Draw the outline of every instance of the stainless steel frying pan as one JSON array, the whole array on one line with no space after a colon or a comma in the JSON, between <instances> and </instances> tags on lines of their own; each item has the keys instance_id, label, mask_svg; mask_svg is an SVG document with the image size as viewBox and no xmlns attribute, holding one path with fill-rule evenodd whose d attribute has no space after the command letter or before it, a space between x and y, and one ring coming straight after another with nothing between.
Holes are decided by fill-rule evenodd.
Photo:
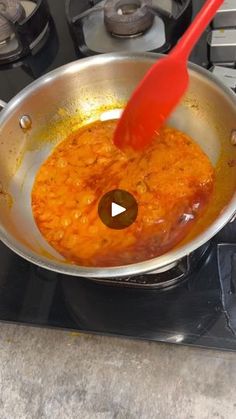
<instances>
[{"instance_id":1,"label":"stainless steel frying pan","mask_svg":"<svg viewBox=\"0 0 236 419\"><path fill-rule=\"evenodd\" d=\"M138 82L150 66L159 57L155 54L108 54L80 60L64 66L44 76L24 89L6 105L0 114L0 239L14 251L28 260L45 268L67 274L95 278L104 278L131 275L160 270L173 264L205 243L219 231L236 214L236 148L235 144L236 114L236 96L211 74L195 65L189 65L191 83L187 94L170 119L170 124L184 131L195 139L217 167L216 186L214 196L208 210L192 230L188 237L174 249L162 256L141 263L111 268L87 268L69 264L49 246L38 230L33 218L31 208L31 189L37 170L56 144L70 132L80 126L96 119L109 117L109 111L122 107Z\"/></svg>"}]
</instances>

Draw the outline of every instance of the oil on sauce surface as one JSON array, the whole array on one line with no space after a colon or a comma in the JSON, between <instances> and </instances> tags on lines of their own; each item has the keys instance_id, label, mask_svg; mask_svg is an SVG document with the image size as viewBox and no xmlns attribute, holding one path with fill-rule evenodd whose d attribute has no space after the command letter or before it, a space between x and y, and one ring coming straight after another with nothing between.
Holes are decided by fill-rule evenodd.
<instances>
[{"instance_id":1,"label":"oil on sauce surface","mask_svg":"<svg viewBox=\"0 0 236 419\"><path fill-rule=\"evenodd\" d=\"M32 193L32 209L38 228L49 243L70 262L85 266L116 266L139 262L161 255L172 248L184 238L207 206L214 187L215 171L209 159L195 142L185 134L172 128L165 127L144 152L136 154L132 151L122 152L113 145L112 138L116 121L107 121L94 123L75 132L57 146L51 155L41 167L36 177ZM97 211L99 201L104 194L114 189L122 189L132 193L138 203L138 217L131 226L123 230L112 230L105 226L99 218Z\"/></svg>"}]
</instances>

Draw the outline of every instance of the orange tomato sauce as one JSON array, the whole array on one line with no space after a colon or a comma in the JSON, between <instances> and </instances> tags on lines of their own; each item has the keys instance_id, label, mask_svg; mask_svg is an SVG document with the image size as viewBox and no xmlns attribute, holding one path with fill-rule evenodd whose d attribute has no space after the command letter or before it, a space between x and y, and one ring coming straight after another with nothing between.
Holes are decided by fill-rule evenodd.
<instances>
[{"instance_id":1,"label":"orange tomato sauce","mask_svg":"<svg viewBox=\"0 0 236 419\"><path fill-rule=\"evenodd\" d=\"M156 257L170 250L188 234L189 230L206 208L213 191L215 171L209 159L195 142L185 134L172 128L165 127L144 152L136 153L130 150L123 152L114 146L112 139L116 121L106 121L93 123L74 132L57 146L38 171L32 191L32 209L37 226L50 245L65 257L67 261L84 266L116 266L134 263ZM99 201L105 193L114 189L122 189L131 193L138 202L138 215L136 221L129 227L123 230L112 230L105 226L100 219L97 212Z\"/></svg>"}]
</instances>

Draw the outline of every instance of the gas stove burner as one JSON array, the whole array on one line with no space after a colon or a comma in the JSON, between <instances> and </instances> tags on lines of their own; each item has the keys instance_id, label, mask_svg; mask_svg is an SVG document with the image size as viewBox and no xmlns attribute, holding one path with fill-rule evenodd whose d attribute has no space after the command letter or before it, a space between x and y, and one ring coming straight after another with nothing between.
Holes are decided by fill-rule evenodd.
<instances>
[{"instance_id":1,"label":"gas stove burner","mask_svg":"<svg viewBox=\"0 0 236 419\"><path fill-rule=\"evenodd\" d=\"M2 44L6 42L11 38L14 33L10 22L21 22L25 17L25 11L23 7L19 2L18 0L1 0L0 3L0 44Z\"/></svg>"},{"instance_id":2,"label":"gas stove burner","mask_svg":"<svg viewBox=\"0 0 236 419\"><path fill-rule=\"evenodd\" d=\"M131 288L148 288L165 291L177 287L182 283L191 277L191 276L199 266L201 264L207 260L211 247L211 242L208 242L182 259L156 271L137 276L123 277L119 277L107 279L98 279L90 278L96 283L100 283L108 285L128 287Z\"/></svg>"},{"instance_id":3,"label":"gas stove burner","mask_svg":"<svg viewBox=\"0 0 236 419\"><path fill-rule=\"evenodd\" d=\"M152 4L151 0L106 0L104 7L104 21L106 28L112 35L122 37L139 36L142 34L152 26L154 19L154 15L150 8Z\"/></svg>"},{"instance_id":4,"label":"gas stove burner","mask_svg":"<svg viewBox=\"0 0 236 419\"><path fill-rule=\"evenodd\" d=\"M36 51L37 47L40 49L42 45L47 38L49 27L50 15L48 6L46 0L0 0L0 65L13 62Z\"/></svg>"},{"instance_id":5,"label":"gas stove burner","mask_svg":"<svg viewBox=\"0 0 236 419\"><path fill-rule=\"evenodd\" d=\"M175 45L179 38L190 24L192 15L192 0L112 0L92 1L86 0L82 2L75 0L66 0L66 16L75 45L77 51L84 56L94 55L99 53L118 52L142 52L151 51L161 53L167 52Z\"/></svg>"}]
</instances>

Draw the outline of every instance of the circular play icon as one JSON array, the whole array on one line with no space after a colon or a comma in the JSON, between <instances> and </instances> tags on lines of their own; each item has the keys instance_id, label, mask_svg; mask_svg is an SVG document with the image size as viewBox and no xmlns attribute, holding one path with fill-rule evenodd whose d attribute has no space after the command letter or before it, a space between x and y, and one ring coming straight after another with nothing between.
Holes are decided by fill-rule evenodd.
<instances>
[{"instance_id":1,"label":"circular play icon","mask_svg":"<svg viewBox=\"0 0 236 419\"><path fill-rule=\"evenodd\" d=\"M98 206L98 213L101 220L107 227L120 230L128 227L136 220L138 212L138 206L136 201L134 197L128 192L123 190L115 189L105 194L101 199Z\"/></svg>"}]
</instances>

